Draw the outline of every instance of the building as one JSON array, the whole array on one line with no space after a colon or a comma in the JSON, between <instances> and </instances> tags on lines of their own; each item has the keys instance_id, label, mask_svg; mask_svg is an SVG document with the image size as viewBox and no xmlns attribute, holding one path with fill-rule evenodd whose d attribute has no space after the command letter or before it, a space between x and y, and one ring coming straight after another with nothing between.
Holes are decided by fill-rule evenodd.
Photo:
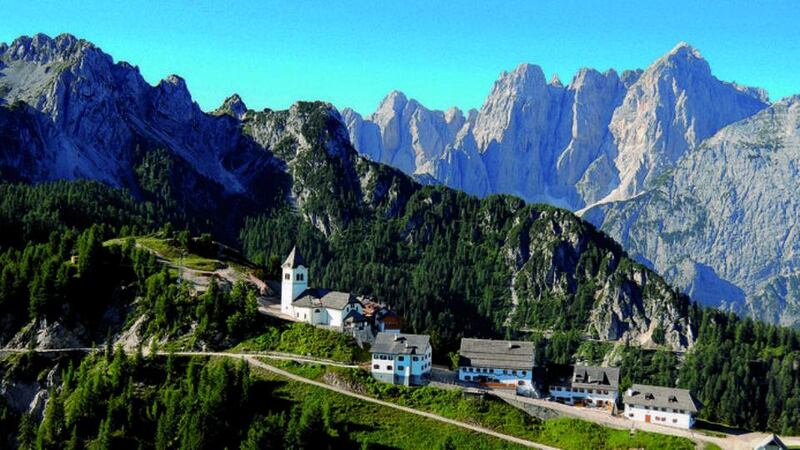
<instances>
[{"instance_id":1,"label":"building","mask_svg":"<svg viewBox=\"0 0 800 450\"><path fill-rule=\"evenodd\" d=\"M575 365L568 377L551 379L549 385L550 397L557 401L572 405L585 405L613 409L618 397L619 381L619 368Z\"/></svg>"},{"instance_id":2,"label":"building","mask_svg":"<svg viewBox=\"0 0 800 450\"><path fill-rule=\"evenodd\" d=\"M429 336L425 335L402 334L396 333L378 333L371 348L372 360L372 374L375 379L388 383L408 386L424 384L428 382L432 365L432 351Z\"/></svg>"},{"instance_id":3,"label":"building","mask_svg":"<svg viewBox=\"0 0 800 450\"><path fill-rule=\"evenodd\" d=\"M368 321L372 324L377 332L400 333L402 326L402 320L398 314L386 306L370 299L362 299L363 309L363 314Z\"/></svg>"},{"instance_id":4,"label":"building","mask_svg":"<svg viewBox=\"0 0 800 450\"><path fill-rule=\"evenodd\" d=\"M464 338L461 341L458 376L460 381L476 382L489 387L515 389L517 393L532 396L537 394L533 384L534 346L532 342L491 340Z\"/></svg>"},{"instance_id":5,"label":"building","mask_svg":"<svg viewBox=\"0 0 800 450\"><path fill-rule=\"evenodd\" d=\"M760 441L754 446L754 450L785 450L788 448L781 440L777 435L771 434Z\"/></svg>"},{"instance_id":6,"label":"building","mask_svg":"<svg viewBox=\"0 0 800 450\"><path fill-rule=\"evenodd\" d=\"M624 415L627 419L687 429L692 427L694 423L694 418L698 411L700 405L692 396L688 390L656 386L635 384L624 393L623 402L625 406Z\"/></svg>"},{"instance_id":7,"label":"building","mask_svg":"<svg viewBox=\"0 0 800 450\"><path fill-rule=\"evenodd\" d=\"M282 266L283 276L281 286L281 312L294 318L315 325L323 325L344 328L346 320L351 325L357 326L364 323L363 312L363 305L353 294L323 289L308 288L308 269L295 246Z\"/></svg>"}]
</instances>

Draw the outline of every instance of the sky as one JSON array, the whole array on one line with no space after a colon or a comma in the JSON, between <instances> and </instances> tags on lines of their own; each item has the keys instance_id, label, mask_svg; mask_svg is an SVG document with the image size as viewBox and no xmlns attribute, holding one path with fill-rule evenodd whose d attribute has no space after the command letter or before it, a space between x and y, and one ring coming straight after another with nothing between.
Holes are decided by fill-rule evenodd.
<instances>
[{"instance_id":1,"label":"sky","mask_svg":"<svg viewBox=\"0 0 800 450\"><path fill-rule=\"evenodd\" d=\"M195 100L207 111L215 108L232 93L239 93L250 109L284 109L298 100L322 100L369 115L390 90L400 90L430 108L479 108L499 74L525 62L541 65L548 78L555 73L566 84L581 67L627 69L643 68L684 40L701 52L718 78L767 89L773 100L800 92L800 6L794 1L655 1L440 1L422 0L308 1L296 0L251 2L231 0L223 2L173 0L114 2L100 1L0 0L4 13L0 18L0 42L10 43L15 37L42 32L52 36L65 32L91 41L115 58L138 66L146 80L153 84L173 73L184 78Z\"/></svg>"}]
</instances>

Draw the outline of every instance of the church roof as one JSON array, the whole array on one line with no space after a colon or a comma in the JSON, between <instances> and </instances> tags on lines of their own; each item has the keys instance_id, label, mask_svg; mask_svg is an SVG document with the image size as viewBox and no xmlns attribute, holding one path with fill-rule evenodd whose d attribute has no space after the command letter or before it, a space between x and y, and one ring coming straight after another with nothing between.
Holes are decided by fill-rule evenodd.
<instances>
[{"instance_id":1,"label":"church roof","mask_svg":"<svg viewBox=\"0 0 800 450\"><path fill-rule=\"evenodd\" d=\"M295 246L291 251L287 258L282 265L282 268L291 268L293 269L299 266L306 266L304 260Z\"/></svg>"},{"instance_id":2,"label":"church roof","mask_svg":"<svg viewBox=\"0 0 800 450\"><path fill-rule=\"evenodd\" d=\"M337 310L343 310L346 305L353 303L360 303L358 299L350 293L313 288L309 288L302 292L294 302L292 302L292 306L297 307L322 307Z\"/></svg>"},{"instance_id":3,"label":"church roof","mask_svg":"<svg viewBox=\"0 0 800 450\"><path fill-rule=\"evenodd\" d=\"M534 365L534 347L532 342L518 341L509 341L482 339L462 338L459 354L463 365L474 367L509 369L531 369Z\"/></svg>"},{"instance_id":4,"label":"church roof","mask_svg":"<svg viewBox=\"0 0 800 450\"><path fill-rule=\"evenodd\" d=\"M573 372L572 383L573 387L593 389L591 388L604 388L612 390L618 390L620 368L599 367L593 366L586 366L576 365Z\"/></svg>"},{"instance_id":5,"label":"church roof","mask_svg":"<svg viewBox=\"0 0 800 450\"><path fill-rule=\"evenodd\" d=\"M399 333L387 333L381 332L376 336L375 341L370 350L371 353L404 354L424 354L429 345L430 339L428 335L401 334Z\"/></svg>"}]
</instances>

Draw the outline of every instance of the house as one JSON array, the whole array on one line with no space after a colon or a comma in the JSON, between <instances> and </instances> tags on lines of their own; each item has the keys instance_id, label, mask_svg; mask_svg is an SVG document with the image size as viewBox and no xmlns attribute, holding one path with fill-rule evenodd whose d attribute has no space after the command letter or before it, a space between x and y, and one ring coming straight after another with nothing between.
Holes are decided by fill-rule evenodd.
<instances>
[{"instance_id":1,"label":"house","mask_svg":"<svg viewBox=\"0 0 800 450\"><path fill-rule=\"evenodd\" d=\"M549 385L550 396L557 401L572 405L583 405L601 407L612 409L616 402L618 396L619 382L619 368L575 365L568 378L559 378L551 379Z\"/></svg>"},{"instance_id":2,"label":"house","mask_svg":"<svg viewBox=\"0 0 800 450\"><path fill-rule=\"evenodd\" d=\"M294 318L315 325L323 325L344 328L346 318L351 323L363 322L363 305L355 296L349 293L312 288L308 288L308 269L295 246L292 250L282 266L283 276L281 286L281 312Z\"/></svg>"},{"instance_id":3,"label":"house","mask_svg":"<svg viewBox=\"0 0 800 450\"><path fill-rule=\"evenodd\" d=\"M497 388L515 389L517 393L525 395L537 395L533 383L534 347L533 342L492 340L464 338L461 340L458 376L460 381L476 382L486 386Z\"/></svg>"},{"instance_id":4,"label":"house","mask_svg":"<svg viewBox=\"0 0 800 450\"><path fill-rule=\"evenodd\" d=\"M370 351L372 355L372 376L377 380L393 384L409 386L426 384L429 378L432 365L432 350L429 336L425 335L402 334L398 333L378 333Z\"/></svg>"},{"instance_id":5,"label":"house","mask_svg":"<svg viewBox=\"0 0 800 450\"><path fill-rule=\"evenodd\" d=\"M623 400L625 406L624 416L632 420L687 429L692 427L694 423L694 418L698 411L700 405L692 396L688 390L666 387L635 384L624 393Z\"/></svg>"},{"instance_id":6,"label":"house","mask_svg":"<svg viewBox=\"0 0 800 450\"><path fill-rule=\"evenodd\" d=\"M788 448L780 439L777 435L771 434L760 441L754 446L754 450L785 450Z\"/></svg>"}]
</instances>

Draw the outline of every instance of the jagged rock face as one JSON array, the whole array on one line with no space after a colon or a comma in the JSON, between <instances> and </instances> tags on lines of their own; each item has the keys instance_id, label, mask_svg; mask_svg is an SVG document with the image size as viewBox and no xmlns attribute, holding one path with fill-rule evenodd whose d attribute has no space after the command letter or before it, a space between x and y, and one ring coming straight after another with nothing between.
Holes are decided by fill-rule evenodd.
<instances>
[{"instance_id":1,"label":"jagged rock face","mask_svg":"<svg viewBox=\"0 0 800 450\"><path fill-rule=\"evenodd\" d=\"M615 164L620 182L607 200L626 199L642 191L652 179L661 174L663 169L670 166L689 149L695 146L726 125L750 116L765 107L763 93L720 81L712 76L710 67L697 51L682 42L669 53L654 63L629 89L621 106L615 110L609 127L617 150Z\"/></svg>"},{"instance_id":2,"label":"jagged rock face","mask_svg":"<svg viewBox=\"0 0 800 450\"><path fill-rule=\"evenodd\" d=\"M800 195L800 168L800 96L781 101L751 117L726 127L683 156L655 187L634 199L597 206L586 211L584 217L602 228L641 260L704 303L749 313L756 317L786 325L799 325L797 275L800 271Z\"/></svg>"},{"instance_id":3,"label":"jagged rock face","mask_svg":"<svg viewBox=\"0 0 800 450\"><path fill-rule=\"evenodd\" d=\"M629 198L639 193L667 167L689 149L721 128L757 112L767 106L765 93L717 80L696 50L683 43L642 71L626 71L620 76L613 70L603 73L583 68L566 88L556 77L549 84L539 66L523 64L511 72L501 74L474 120L448 120L448 113L428 110L397 92L391 93L367 120L350 110L345 114L354 145L363 154L412 174L428 174L443 184L481 196L497 193L513 194L531 202L543 202L577 210L602 201ZM452 133L458 123L462 129Z\"/></svg>"},{"instance_id":4,"label":"jagged rock face","mask_svg":"<svg viewBox=\"0 0 800 450\"><path fill-rule=\"evenodd\" d=\"M53 39L40 34L32 38L23 37L0 49L0 97L4 103L26 109L28 120L25 128L8 132L34 135L43 144L44 150L24 171L11 155L4 155L0 167L13 168L13 173L28 173L31 181L83 178L99 180L115 186L137 189L130 168L135 165L135 144L166 148L189 165L199 176L212 181L224 192L238 194L245 192L253 178L251 168L240 165L240 153L248 152L246 143L241 142L236 123L224 117L216 117L203 113L192 100L184 80L173 75L153 87L146 83L136 68L124 62L115 64L111 57L90 43L65 34Z\"/></svg>"}]
</instances>

